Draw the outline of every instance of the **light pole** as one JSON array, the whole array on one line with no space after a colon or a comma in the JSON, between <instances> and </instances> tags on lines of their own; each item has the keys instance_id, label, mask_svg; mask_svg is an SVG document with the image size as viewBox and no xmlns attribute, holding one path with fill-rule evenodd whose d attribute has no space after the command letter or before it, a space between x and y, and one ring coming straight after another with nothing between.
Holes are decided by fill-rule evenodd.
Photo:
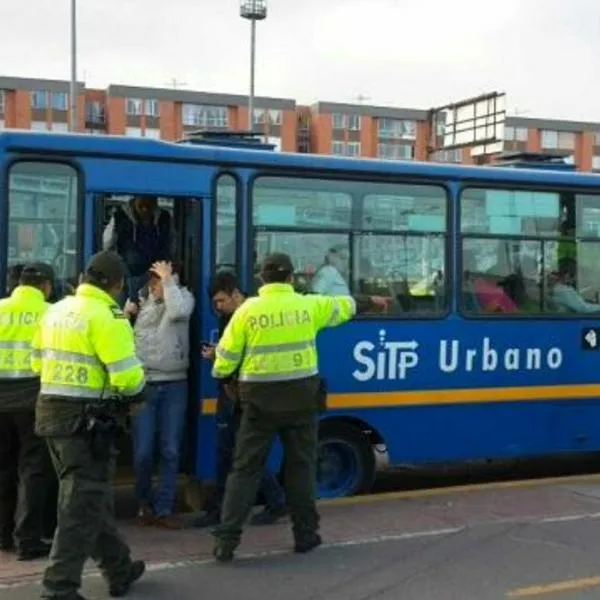
<instances>
[{"instance_id":1,"label":"light pole","mask_svg":"<svg viewBox=\"0 0 600 600\"><path fill-rule=\"evenodd\" d=\"M77 31L76 6L76 0L71 0L71 70L70 93L70 132L76 132L78 123L77 114Z\"/></svg>"},{"instance_id":2,"label":"light pole","mask_svg":"<svg viewBox=\"0 0 600 600\"><path fill-rule=\"evenodd\" d=\"M266 0L241 0L240 5L240 13L241 17L251 21L251 38L250 61L250 88L248 108L249 130L252 133L254 129L254 103L255 81L255 66L256 44L256 22L260 20L265 20L267 16L267 4Z\"/></svg>"}]
</instances>

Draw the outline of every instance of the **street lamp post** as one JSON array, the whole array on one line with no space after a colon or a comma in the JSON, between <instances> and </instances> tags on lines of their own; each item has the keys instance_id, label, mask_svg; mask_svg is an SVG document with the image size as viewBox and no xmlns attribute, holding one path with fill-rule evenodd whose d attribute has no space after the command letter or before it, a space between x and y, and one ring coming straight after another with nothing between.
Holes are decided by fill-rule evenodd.
<instances>
[{"instance_id":1,"label":"street lamp post","mask_svg":"<svg viewBox=\"0 0 600 600\"><path fill-rule=\"evenodd\" d=\"M249 130L251 133L254 129L254 106L255 84L255 70L256 48L256 22L260 20L265 20L267 16L267 4L266 0L241 0L240 5L240 13L241 17L251 21L251 26L250 70L250 88L248 108Z\"/></svg>"},{"instance_id":2,"label":"street lamp post","mask_svg":"<svg viewBox=\"0 0 600 600\"><path fill-rule=\"evenodd\" d=\"M77 37L76 0L71 0L71 70L70 93L70 132L76 132L78 123L77 114L77 75Z\"/></svg>"}]
</instances>

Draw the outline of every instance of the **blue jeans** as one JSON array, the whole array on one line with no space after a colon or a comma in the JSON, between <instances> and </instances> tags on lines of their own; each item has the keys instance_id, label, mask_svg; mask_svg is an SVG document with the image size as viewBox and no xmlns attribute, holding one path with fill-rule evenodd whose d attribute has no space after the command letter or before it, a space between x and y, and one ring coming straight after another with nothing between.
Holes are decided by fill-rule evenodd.
<instances>
[{"instance_id":1,"label":"blue jeans","mask_svg":"<svg viewBox=\"0 0 600 600\"><path fill-rule=\"evenodd\" d=\"M187 409L187 381L155 383L148 384L150 395L143 409L133 420L134 464L136 476L136 496L140 506L152 508L156 516L166 516L172 514L176 491L176 484L179 465L181 445ZM154 466L155 446L157 435L160 441L160 478L156 492L152 494L152 475Z\"/></svg>"},{"instance_id":2,"label":"blue jeans","mask_svg":"<svg viewBox=\"0 0 600 600\"><path fill-rule=\"evenodd\" d=\"M220 390L217 408L216 420L217 428L216 476L217 498L217 505L220 510L224 496L227 477L232 467L236 441L236 436L239 425L240 416L235 409L234 402L226 396L224 392ZM285 494L275 475L265 467L260 484L260 491L264 496L268 508L277 510L285 505Z\"/></svg>"}]
</instances>

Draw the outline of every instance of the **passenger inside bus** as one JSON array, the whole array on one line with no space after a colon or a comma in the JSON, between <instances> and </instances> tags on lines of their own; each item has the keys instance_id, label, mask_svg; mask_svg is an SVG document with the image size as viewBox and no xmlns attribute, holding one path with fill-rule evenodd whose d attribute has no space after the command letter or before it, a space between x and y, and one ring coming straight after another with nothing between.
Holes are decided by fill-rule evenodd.
<instances>
[{"instance_id":1,"label":"passenger inside bus","mask_svg":"<svg viewBox=\"0 0 600 600\"><path fill-rule=\"evenodd\" d=\"M577 262L571 258L565 258L559 264L558 272L551 275L550 282L550 299L555 309L559 312L585 313L600 312L600 304L590 302L586 301L576 289L577 269Z\"/></svg>"},{"instance_id":2,"label":"passenger inside bus","mask_svg":"<svg viewBox=\"0 0 600 600\"><path fill-rule=\"evenodd\" d=\"M349 254L346 244L339 244L330 248L325 256L323 264L319 267L312 280L312 291L315 293L329 296L340 295L351 295L348 280Z\"/></svg>"},{"instance_id":3,"label":"passenger inside bus","mask_svg":"<svg viewBox=\"0 0 600 600\"><path fill-rule=\"evenodd\" d=\"M174 259L176 239L171 216L169 212L159 207L157 197L138 197L131 198L130 203L116 207L103 234L103 250L115 250L122 256L129 270L129 277L127 283L129 300L139 303L139 292L148 283L148 270L155 261L170 261Z\"/></svg>"}]
</instances>

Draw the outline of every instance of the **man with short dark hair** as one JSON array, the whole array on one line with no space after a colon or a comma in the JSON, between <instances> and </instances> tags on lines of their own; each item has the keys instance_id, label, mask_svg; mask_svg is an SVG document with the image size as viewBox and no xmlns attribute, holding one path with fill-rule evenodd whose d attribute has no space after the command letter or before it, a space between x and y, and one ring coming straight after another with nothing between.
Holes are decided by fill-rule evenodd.
<instances>
[{"instance_id":1,"label":"man with short dark hair","mask_svg":"<svg viewBox=\"0 0 600 600\"><path fill-rule=\"evenodd\" d=\"M240 421L239 401L234 376L227 382L219 382L216 420L217 430L216 473L216 499L214 508L197 522L197 526L210 526L219 524L226 481L232 466L236 440L236 436ZM214 308L219 316L219 337L221 336L234 313L246 300L235 275L228 271L223 271L214 276L208 288L208 293ZM275 475L265 467L259 488L266 501L265 509L253 517L251 522L256 525L265 525L274 523L287 514L284 492ZM215 349L211 346L205 346L202 352L204 359L215 360Z\"/></svg>"},{"instance_id":2,"label":"man with short dark hair","mask_svg":"<svg viewBox=\"0 0 600 600\"><path fill-rule=\"evenodd\" d=\"M34 434L35 417L34 408L39 388L39 378L33 371L31 365L31 343L40 320L49 308L47 300L52 292L54 274L51 267L43 262L12 268L11 279L19 278L9 297L0 301L0 550L11 550L14 542L19 560L32 560L49 554L50 545L43 543L43 521L47 488L51 482L52 470L44 440Z\"/></svg>"},{"instance_id":3,"label":"man with short dark hair","mask_svg":"<svg viewBox=\"0 0 600 600\"><path fill-rule=\"evenodd\" d=\"M25 266L23 263L18 263L9 268L8 272L7 281L7 293L10 295L15 288L19 285L21 274Z\"/></svg>"}]
</instances>

